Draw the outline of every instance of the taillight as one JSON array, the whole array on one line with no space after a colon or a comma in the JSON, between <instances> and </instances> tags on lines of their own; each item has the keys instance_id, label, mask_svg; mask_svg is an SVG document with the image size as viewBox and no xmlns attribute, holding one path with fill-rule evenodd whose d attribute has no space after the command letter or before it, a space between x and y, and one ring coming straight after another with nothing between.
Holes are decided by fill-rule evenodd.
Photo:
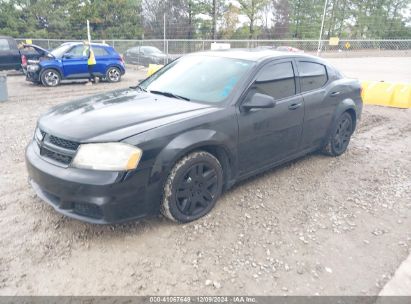
<instances>
[{"instance_id":1,"label":"taillight","mask_svg":"<svg viewBox=\"0 0 411 304\"><path fill-rule=\"evenodd\" d=\"M25 55L21 55L21 59L22 65L27 65L27 59Z\"/></svg>"},{"instance_id":2,"label":"taillight","mask_svg":"<svg viewBox=\"0 0 411 304\"><path fill-rule=\"evenodd\" d=\"M120 55L120 59L123 64L125 64L125 61L123 55Z\"/></svg>"}]
</instances>

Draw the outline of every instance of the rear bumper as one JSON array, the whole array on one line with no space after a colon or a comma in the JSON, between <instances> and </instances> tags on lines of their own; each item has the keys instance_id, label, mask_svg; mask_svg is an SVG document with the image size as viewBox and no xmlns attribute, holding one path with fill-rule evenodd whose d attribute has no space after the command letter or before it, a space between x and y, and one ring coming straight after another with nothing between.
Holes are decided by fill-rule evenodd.
<instances>
[{"instance_id":1,"label":"rear bumper","mask_svg":"<svg viewBox=\"0 0 411 304\"><path fill-rule=\"evenodd\" d=\"M146 185L148 180L149 170L143 170L126 173L122 172L98 171L59 167L39 156L37 144L31 142L26 149L26 163L29 175L29 181L35 191L40 198L49 204L58 212L72 218L91 223L100 224L108 224L126 221L147 216L151 208L149 207L150 201L147 197Z\"/></svg>"}]
</instances>

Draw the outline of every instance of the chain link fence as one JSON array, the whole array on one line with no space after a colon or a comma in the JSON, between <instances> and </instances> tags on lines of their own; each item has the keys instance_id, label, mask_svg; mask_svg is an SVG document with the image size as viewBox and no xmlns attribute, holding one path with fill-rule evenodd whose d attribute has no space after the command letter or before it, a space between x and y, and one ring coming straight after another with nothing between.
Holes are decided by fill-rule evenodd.
<instances>
[{"instance_id":1,"label":"chain link fence","mask_svg":"<svg viewBox=\"0 0 411 304\"><path fill-rule=\"evenodd\" d=\"M212 43L229 43L231 48L275 48L281 46L287 46L295 48L310 54L317 54L319 44L319 40L166 40L117 40L96 40L93 42L103 42L113 46L120 54L124 54L132 48L142 46L152 46L157 48L170 58L174 58L189 53L207 50L210 50ZM371 57L378 56L401 57L407 57L411 56L411 39L405 40L396 39L394 40L339 40L338 45L330 45L329 40L322 40L320 44L320 51L319 55L322 57ZM31 39L32 43L48 50L54 49L63 43L77 40L37 39ZM25 42L27 38L19 38L18 42Z\"/></svg>"}]
</instances>

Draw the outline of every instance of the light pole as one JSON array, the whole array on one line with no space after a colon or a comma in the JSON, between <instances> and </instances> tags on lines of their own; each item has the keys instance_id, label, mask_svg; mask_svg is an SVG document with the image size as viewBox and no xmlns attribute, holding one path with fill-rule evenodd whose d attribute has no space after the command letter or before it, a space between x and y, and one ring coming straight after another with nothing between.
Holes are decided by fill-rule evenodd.
<instances>
[{"instance_id":1,"label":"light pole","mask_svg":"<svg viewBox=\"0 0 411 304\"><path fill-rule=\"evenodd\" d=\"M318 57L321 50L321 41L323 30L325 17L327 5L328 0L325 0L323 13L321 26L319 39L317 51L317 55Z\"/></svg>"},{"instance_id":2,"label":"light pole","mask_svg":"<svg viewBox=\"0 0 411 304\"><path fill-rule=\"evenodd\" d=\"M164 66L167 62L168 60L168 47L166 47L166 15L164 11L163 18L163 50L167 57L164 58L163 62Z\"/></svg>"}]
</instances>

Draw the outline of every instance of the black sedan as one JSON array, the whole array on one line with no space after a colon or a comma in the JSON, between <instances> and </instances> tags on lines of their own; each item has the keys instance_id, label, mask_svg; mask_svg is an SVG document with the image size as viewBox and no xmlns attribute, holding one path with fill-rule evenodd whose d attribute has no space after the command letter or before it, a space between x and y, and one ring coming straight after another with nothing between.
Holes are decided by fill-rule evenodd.
<instances>
[{"instance_id":1,"label":"black sedan","mask_svg":"<svg viewBox=\"0 0 411 304\"><path fill-rule=\"evenodd\" d=\"M161 213L169 219L180 222L189 222L204 216L214 207L219 196L238 181L311 152L319 150L331 156L338 156L345 152L362 110L361 89L359 81L345 78L325 61L308 55L285 53L268 50L231 50L190 54L172 62L135 87L94 96L54 107L40 118L33 138L26 150L26 161L31 184L39 196L61 213L74 218L95 223L111 223L140 218Z\"/></svg>"}]
</instances>

